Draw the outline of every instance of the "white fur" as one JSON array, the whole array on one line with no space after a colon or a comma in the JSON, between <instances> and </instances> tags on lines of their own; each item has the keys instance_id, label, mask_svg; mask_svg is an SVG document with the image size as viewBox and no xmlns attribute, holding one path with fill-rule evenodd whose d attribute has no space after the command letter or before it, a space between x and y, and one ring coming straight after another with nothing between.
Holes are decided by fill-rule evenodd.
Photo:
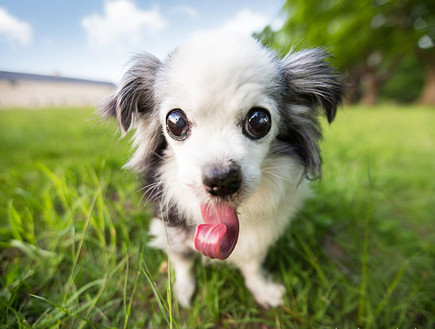
<instances>
[{"instance_id":1,"label":"white fur","mask_svg":"<svg viewBox=\"0 0 435 329\"><path fill-rule=\"evenodd\" d=\"M307 182L302 178L309 172L315 176L320 170L320 157L317 142L320 136L316 107L322 104L331 122L341 97L341 87L332 72L324 62L325 54L317 50L303 52L278 60L274 54L250 38L227 35L207 35L193 40L175 51L163 62L150 55L137 59L135 66L127 72L122 87L103 109L103 115L116 115L123 132L135 126L134 145L136 150L127 166L137 171L146 171L151 165L147 162L160 144L158 167L145 174L156 176L152 184L145 189L152 193L158 191L153 199L162 201L161 210L176 206L176 215L183 219L183 226L166 226L159 218L151 222L150 235L154 237L149 245L169 252L176 278L175 288L180 304L188 308L195 289L195 281L192 272L194 249L194 228L203 222L199 206L213 199L203 184L203 170L208 166L221 166L234 161L241 169L242 187L231 201L238 214L240 229L238 241L234 250L226 261L240 269L247 287L259 304L265 307L275 307L283 304L284 287L271 281L260 268L271 245L279 238L309 193ZM255 107L267 109L271 117L272 126L267 135L258 140L249 139L243 132L243 122L250 110ZM182 109L190 122L190 135L183 141L173 140L166 130L166 117L172 109Z\"/></svg>"},{"instance_id":2,"label":"white fur","mask_svg":"<svg viewBox=\"0 0 435 329\"><path fill-rule=\"evenodd\" d=\"M270 247L281 236L292 217L298 210L309 193L308 185L304 182L298 184L302 171L300 166L286 157L276 159L265 159L262 166L260 183L254 193L244 200L238 208L240 228L239 239L233 252L225 262L229 262L240 269L245 278L246 285L253 294L258 303L264 307L276 307L283 303L282 296L285 290L282 286L272 282L261 272L261 265ZM165 182L167 198L176 198L177 203L189 220L191 225L196 225L203 222L199 209L200 200L189 186L184 185L183 180L180 176L174 161L170 160L162 169L162 178ZM193 296L193 276L187 276L193 263L193 258L190 263L185 259L179 262L171 253L171 259L177 272L178 267L183 274L176 275L178 298L181 305L188 306L187 301ZM188 247L194 250L193 243L193 235L186 240L178 235L176 241L184 243L184 247ZM160 235L152 229L150 233L166 243L166 237L161 235L165 233L164 229L160 231ZM167 251L168 245L152 243L151 245ZM170 243L168 247L179 251L181 248ZM168 226L169 231L176 229ZM183 278L183 283L178 282ZM162 225L163 221L157 222ZM179 288L185 286L184 290Z\"/></svg>"},{"instance_id":3,"label":"white fur","mask_svg":"<svg viewBox=\"0 0 435 329\"><path fill-rule=\"evenodd\" d=\"M194 249L192 237L187 234L185 230L175 227L165 227L164 222L158 218L154 218L151 222L149 230L149 235L153 238L149 244L152 247L164 250L165 252L169 251L170 259L174 267L175 275L175 289L180 305L186 308L190 306L190 302L195 290L195 280L192 271L193 261L190 259L183 256L179 249L184 250L187 248ZM170 250L168 245L170 238L172 242L171 248ZM178 241L178 247L174 242Z\"/></svg>"},{"instance_id":4,"label":"white fur","mask_svg":"<svg viewBox=\"0 0 435 329\"><path fill-rule=\"evenodd\" d=\"M160 169L160 175L164 188L164 199L175 203L190 225L197 225L203 222L198 205L209 197L202 186L202 168L208 164L226 163L230 158L241 165L244 183L248 192L238 207L240 230L239 238L235 249L227 261L241 269L248 287L259 304L265 307L274 307L283 304L282 296L285 290L283 286L275 284L265 277L260 268L269 248L281 235L307 194L306 183L299 184L303 169L298 162L286 156L267 158L271 142L277 137L280 118L276 102L267 92L275 82L278 73L271 57L257 43L250 39L235 40L231 38L226 49L217 49L211 44L194 42L178 50L171 61L169 67L157 77L157 97L164 100L160 106L160 121L164 128L167 113L173 108L181 108L193 124L191 135L183 142L176 141L165 135L169 145L164 162ZM260 142L253 141L245 137L237 123L253 106L262 106L270 111L273 123L270 133ZM176 273L178 299L183 306L188 306L193 293L193 278L190 271L193 261L170 254ZM190 240L185 243L191 247L194 241ZM164 251L167 246L159 245Z\"/></svg>"}]
</instances>

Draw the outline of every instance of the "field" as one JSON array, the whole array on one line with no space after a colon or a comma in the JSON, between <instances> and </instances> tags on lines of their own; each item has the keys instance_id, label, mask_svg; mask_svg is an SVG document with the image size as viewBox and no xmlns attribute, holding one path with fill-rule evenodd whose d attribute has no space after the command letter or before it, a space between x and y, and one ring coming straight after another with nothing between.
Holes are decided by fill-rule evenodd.
<instances>
[{"instance_id":1,"label":"field","mask_svg":"<svg viewBox=\"0 0 435 329\"><path fill-rule=\"evenodd\" d=\"M135 176L121 169L129 155L129 138L120 139L113 124L101 124L94 118L92 109L0 110L0 328L332 328L435 328L435 109L414 106L402 107L385 105L373 108L351 107L342 109L332 126L324 125L323 180L313 183L314 195L270 253L265 264L275 280L284 282L287 289L284 307L268 310L260 309L244 286L242 277L235 269L215 264L195 267L198 285L192 308L187 311L178 307L171 288L172 273L165 254L146 247L148 239L146 232L151 213L142 196Z\"/></svg>"}]
</instances>

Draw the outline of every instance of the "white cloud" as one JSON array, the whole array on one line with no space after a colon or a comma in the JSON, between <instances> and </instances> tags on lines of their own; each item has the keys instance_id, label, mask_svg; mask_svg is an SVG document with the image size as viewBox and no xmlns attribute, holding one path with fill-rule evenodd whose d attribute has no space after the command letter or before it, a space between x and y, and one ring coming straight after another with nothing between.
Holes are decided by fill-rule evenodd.
<instances>
[{"instance_id":1,"label":"white cloud","mask_svg":"<svg viewBox=\"0 0 435 329\"><path fill-rule=\"evenodd\" d=\"M185 15L191 18L196 18L198 15L198 13L196 9L190 6L186 5L179 5L181 6L177 6L173 7L170 9L172 13L176 14L180 14Z\"/></svg>"},{"instance_id":2,"label":"white cloud","mask_svg":"<svg viewBox=\"0 0 435 329\"><path fill-rule=\"evenodd\" d=\"M220 26L216 28L205 30L201 30L194 33L192 37L195 38L202 35L206 34L223 33L233 34L234 33L246 35L250 35L256 32L260 32L266 25L270 23L270 18L264 15L259 13L255 13L248 9L243 9L237 13L234 17L225 22Z\"/></svg>"},{"instance_id":3,"label":"white cloud","mask_svg":"<svg viewBox=\"0 0 435 329\"><path fill-rule=\"evenodd\" d=\"M146 11L139 9L131 0L117 0L113 1L109 1L105 3L103 15L95 14L88 16L82 19L81 23L87 33L90 45L105 46L128 45L135 44L141 41L146 32L153 32L167 28L167 22L162 16L158 8L154 8Z\"/></svg>"},{"instance_id":4,"label":"white cloud","mask_svg":"<svg viewBox=\"0 0 435 329\"><path fill-rule=\"evenodd\" d=\"M225 32L245 34L249 35L255 32L263 29L269 22L269 18L259 13L255 13L248 9L245 9L238 12L235 17L224 23L219 29Z\"/></svg>"},{"instance_id":5,"label":"white cloud","mask_svg":"<svg viewBox=\"0 0 435 329\"><path fill-rule=\"evenodd\" d=\"M272 29L272 30L277 31L281 29L282 28L286 21L285 17L281 16L277 16L269 23Z\"/></svg>"},{"instance_id":6,"label":"white cloud","mask_svg":"<svg viewBox=\"0 0 435 329\"><path fill-rule=\"evenodd\" d=\"M28 22L22 21L8 13L6 10L0 7L0 37L3 36L11 42L17 42L23 45L28 45L32 40L32 28Z\"/></svg>"}]
</instances>

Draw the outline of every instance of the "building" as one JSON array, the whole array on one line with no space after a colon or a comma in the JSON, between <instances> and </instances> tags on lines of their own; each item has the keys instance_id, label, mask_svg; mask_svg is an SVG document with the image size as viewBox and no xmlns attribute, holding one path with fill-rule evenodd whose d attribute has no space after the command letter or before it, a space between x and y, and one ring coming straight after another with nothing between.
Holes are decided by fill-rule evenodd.
<instances>
[{"instance_id":1,"label":"building","mask_svg":"<svg viewBox=\"0 0 435 329\"><path fill-rule=\"evenodd\" d=\"M111 93L115 87L112 83L80 79L68 78L64 77L0 71L0 108L39 108L43 107L76 106L95 106Z\"/></svg>"}]
</instances>

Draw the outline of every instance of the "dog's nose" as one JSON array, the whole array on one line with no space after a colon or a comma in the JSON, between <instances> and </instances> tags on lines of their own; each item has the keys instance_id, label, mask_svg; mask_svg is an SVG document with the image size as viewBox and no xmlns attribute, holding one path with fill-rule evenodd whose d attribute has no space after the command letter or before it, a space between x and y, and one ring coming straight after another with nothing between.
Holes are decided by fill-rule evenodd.
<instances>
[{"instance_id":1,"label":"dog's nose","mask_svg":"<svg viewBox=\"0 0 435 329\"><path fill-rule=\"evenodd\" d=\"M203 184L208 193L214 196L222 197L231 195L238 191L241 185L242 181L242 176L241 169L239 165L233 161L231 161L228 166L212 166L206 167L203 171Z\"/></svg>"}]
</instances>

